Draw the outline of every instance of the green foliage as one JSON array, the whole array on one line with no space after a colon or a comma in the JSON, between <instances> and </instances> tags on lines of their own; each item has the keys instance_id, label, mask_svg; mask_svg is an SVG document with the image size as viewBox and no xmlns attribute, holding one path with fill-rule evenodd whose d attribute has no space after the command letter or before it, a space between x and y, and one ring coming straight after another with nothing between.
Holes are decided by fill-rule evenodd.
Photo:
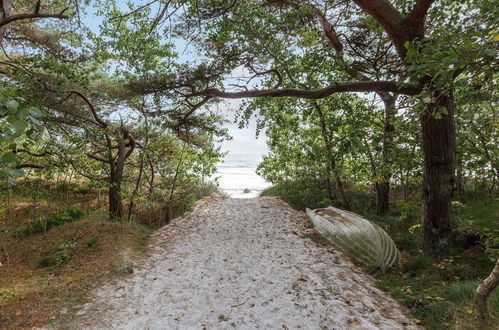
<instances>
[{"instance_id":1,"label":"green foliage","mask_svg":"<svg viewBox=\"0 0 499 330\"><path fill-rule=\"evenodd\" d=\"M59 213L48 217L43 220L33 221L24 228L16 232L15 235L19 237L24 237L36 234L45 232L54 227L78 220L83 217L83 211L74 208L70 208Z\"/></svg>"},{"instance_id":2,"label":"green foliage","mask_svg":"<svg viewBox=\"0 0 499 330\"><path fill-rule=\"evenodd\" d=\"M97 62L108 68L114 66L114 62L119 61L122 65L112 68L117 75L130 77L134 74L139 75L149 74L168 73L177 54L168 35L162 35L161 31L154 28L151 18L154 14L152 6L144 6L142 10L134 11L139 7L131 2L127 3L127 8L113 0L108 0L97 3L97 13L102 19L99 33L89 33L92 50ZM136 11L134 15L126 15L126 12Z\"/></svg>"},{"instance_id":3,"label":"green foliage","mask_svg":"<svg viewBox=\"0 0 499 330\"><path fill-rule=\"evenodd\" d=\"M77 243L76 242L64 240L63 242L59 244L57 251L53 254L42 257L39 261L38 264L39 267L45 268L49 267L52 272L58 272L61 266L69 260L71 256L71 251L77 247Z\"/></svg>"},{"instance_id":4,"label":"green foliage","mask_svg":"<svg viewBox=\"0 0 499 330\"><path fill-rule=\"evenodd\" d=\"M16 152L18 148L26 148L33 143L33 139L36 138L36 133L40 131L42 123L40 121L43 116L42 112L36 107L30 106L24 97L20 88L14 84L5 82L3 76L0 76L0 178L6 178L10 184L15 184L14 178L23 176L25 172L21 169L17 169L18 159Z\"/></svg>"},{"instance_id":5,"label":"green foliage","mask_svg":"<svg viewBox=\"0 0 499 330\"><path fill-rule=\"evenodd\" d=\"M261 192L260 196L279 196L293 207L299 210L305 210L305 208L320 208L329 206L342 207L342 202L338 199L331 201L328 196L324 182L301 180L283 182L267 188ZM373 195L362 191L347 189L346 195L352 206L356 211L370 219L377 216L367 211L372 203Z\"/></svg>"},{"instance_id":6,"label":"green foliage","mask_svg":"<svg viewBox=\"0 0 499 330\"><path fill-rule=\"evenodd\" d=\"M304 181L298 182L291 182L278 184L268 188L261 192L260 196L279 196L295 208L301 210L305 210L306 207L313 208L318 208L328 206L330 202L324 189L314 184Z\"/></svg>"}]
</instances>

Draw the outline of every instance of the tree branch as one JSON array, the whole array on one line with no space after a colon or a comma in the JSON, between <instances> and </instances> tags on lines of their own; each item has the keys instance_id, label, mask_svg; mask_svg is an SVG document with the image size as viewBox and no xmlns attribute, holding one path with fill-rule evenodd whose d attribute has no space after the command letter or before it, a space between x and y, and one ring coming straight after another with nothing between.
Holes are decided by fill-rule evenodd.
<instances>
[{"instance_id":1,"label":"tree branch","mask_svg":"<svg viewBox=\"0 0 499 330\"><path fill-rule=\"evenodd\" d=\"M135 139L131 133L130 135L129 133L128 138L130 142L127 146L129 146L129 148L125 155L125 160L129 158L137 146L138 144L136 140Z\"/></svg>"},{"instance_id":2,"label":"tree branch","mask_svg":"<svg viewBox=\"0 0 499 330\"><path fill-rule=\"evenodd\" d=\"M91 158L98 161L109 164L112 162L109 160L94 154L87 152L84 154Z\"/></svg>"},{"instance_id":3,"label":"tree branch","mask_svg":"<svg viewBox=\"0 0 499 330\"><path fill-rule=\"evenodd\" d=\"M196 104L192 105L192 107L184 116L180 124L185 123L189 116L202 106L204 105L213 98L213 96L209 96L207 94L206 97L204 99ZM202 94L202 93L198 95L204 95L206 94Z\"/></svg>"},{"instance_id":4,"label":"tree branch","mask_svg":"<svg viewBox=\"0 0 499 330\"><path fill-rule=\"evenodd\" d=\"M6 17L2 19L0 19L0 27L2 27L11 23L15 21L28 19L45 18L52 18L65 19L69 18L69 16L64 14L67 10L67 8L58 13L37 13L37 12L22 14L11 15Z\"/></svg>"},{"instance_id":5,"label":"tree branch","mask_svg":"<svg viewBox=\"0 0 499 330\"><path fill-rule=\"evenodd\" d=\"M75 94L81 98L89 107L95 120L104 128L108 127L108 124L99 117L95 108L90 100L82 93L76 90L71 90L66 92L68 92L71 94Z\"/></svg>"},{"instance_id":6,"label":"tree branch","mask_svg":"<svg viewBox=\"0 0 499 330\"><path fill-rule=\"evenodd\" d=\"M45 168L45 166L36 164L21 164L16 166L16 169L30 168L35 169L41 169Z\"/></svg>"},{"instance_id":7,"label":"tree branch","mask_svg":"<svg viewBox=\"0 0 499 330\"><path fill-rule=\"evenodd\" d=\"M329 41L337 52L342 52L343 46L334 27L327 19L323 13L315 6L311 3L304 4L300 4L293 1L285 0L267 0L261 4L262 6L283 5L290 6L291 8L298 9L303 6L307 6L311 10L314 17L318 18L322 26L324 34Z\"/></svg>"},{"instance_id":8,"label":"tree branch","mask_svg":"<svg viewBox=\"0 0 499 330\"><path fill-rule=\"evenodd\" d=\"M314 90L292 89L274 89L233 92L227 92L217 89L208 89L190 95L191 97L203 95L210 98L216 97L234 99L260 97L297 97L307 99L321 99L336 93L343 92L391 92L399 94L412 95L417 95L421 90L420 86L399 87L397 81L359 81L357 82L337 83L322 89Z\"/></svg>"},{"instance_id":9,"label":"tree branch","mask_svg":"<svg viewBox=\"0 0 499 330\"><path fill-rule=\"evenodd\" d=\"M406 19L412 24L418 26L421 30L422 31L426 15L428 11L431 6L435 1L436 0L418 0L414 6L411 12L407 15Z\"/></svg>"},{"instance_id":10,"label":"tree branch","mask_svg":"<svg viewBox=\"0 0 499 330\"><path fill-rule=\"evenodd\" d=\"M42 152L44 153L34 153L26 149L17 149L19 150L14 150L13 153L25 153L31 156L36 157L44 157L52 154L47 151Z\"/></svg>"},{"instance_id":11,"label":"tree branch","mask_svg":"<svg viewBox=\"0 0 499 330\"><path fill-rule=\"evenodd\" d=\"M377 21L388 35L392 41L401 59L404 60L406 55L405 42L416 39L418 36L416 32L416 27L411 27L405 19L395 7L391 5L388 0L353 0L357 5Z\"/></svg>"}]
</instances>

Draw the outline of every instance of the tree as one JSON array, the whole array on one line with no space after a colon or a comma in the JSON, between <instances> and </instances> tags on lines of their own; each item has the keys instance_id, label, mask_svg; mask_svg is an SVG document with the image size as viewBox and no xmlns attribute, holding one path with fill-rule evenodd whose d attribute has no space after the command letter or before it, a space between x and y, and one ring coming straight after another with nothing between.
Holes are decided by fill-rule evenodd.
<instances>
[{"instance_id":1,"label":"tree","mask_svg":"<svg viewBox=\"0 0 499 330\"><path fill-rule=\"evenodd\" d=\"M36 133L41 130L41 124L40 120L43 114L37 107L27 102L18 86L8 79L8 72L1 67L10 65L9 61L5 61L4 58L7 54L4 53L0 60L0 89L2 96L0 103L0 130L1 136L0 143L9 148L1 148L0 171L0 177L6 178L11 184L15 183L14 178L24 176L23 168L36 168L37 164L20 164L16 154L17 145L24 144L24 147L36 138ZM37 19L49 18L66 19L70 17L64 14L68 10L68 6L54 13L54 7L60 7L60 3L55 6L53 4L49 5L50 9L47 12L42 10L41 0L38 0L33 4L15 1L14 6L12 0L0 0L0 42L3 52L5 52L4 41L5 36L9 29L19 23L32 22Z\"/></svg>"},{"instance_id":2,"label":"tree","mask_svg":"<svg viewBox=\"0 0 499 330\"><path fill-rule=\"evenodd\" d=\"M220 127L220 117L208 114L194 114L186 117L185 111L190 111L190 104L177 102L170 93L142 99L141 108L136 107L142 80L133 74L170 74L177 65L167 69L165 64L174 60L175 56L169 42L163 43L161 37L145 25L150 13L142 11L132 15L122 15L114 1L107 1L98 7L98 12L105 18L99 33L88 32L88 44L84 48L82 36L74 31L60 36L48 33L34 24L28 28L22 27L10 30L5 38L13 49L30 49L30 53L23 56L6 52L3 64L7 76L16 86L20 86L28 103L38 105L46 114L43 123L53 143L59 150L57 154L63 164L78 175L94 181L104 183L108 189L110 218L120 218L124 215L123 200L129 193L129 182L138 173L134 190L131 194L133 200L141 188L141 176L145 176L144 165L146 159L151 166L151 194L154 188L154 177L163 184L162 189L168 191L168 200L174 200L179 187L183 187L187 176L192 182L213 172L213 164L220 158L220 153L212 148L214 141L226 134ZM149 145L135 137L138 133L143 140L162 139L168 134L170 140L184 140L181 161L174 161L168 157L152 162ZM133 119L135 109L139 111L149 129L154 129L155 137L141 133L141 121ZM135 172L135 149L144 149L144 144L147 150L142 150L140 168ZM163 169L173 163L175 175L171 176L166 171L160 175L159 168ZM7 155L14 155L20 152L19 146L8 146L12 151ZM45 165L40 162L33 169L46 169ZM91 47L92 56L86 55L84 49ZM119 61L122 66L112 69L112 65ZM173 182L163 183L171 177ZM27 116L38 112L26 112ZM8 118L15 115L7 112ZM129 217L133 210L130 206ZM130 50L134 51L131 57Z\"/></svg>"}]
</instances>

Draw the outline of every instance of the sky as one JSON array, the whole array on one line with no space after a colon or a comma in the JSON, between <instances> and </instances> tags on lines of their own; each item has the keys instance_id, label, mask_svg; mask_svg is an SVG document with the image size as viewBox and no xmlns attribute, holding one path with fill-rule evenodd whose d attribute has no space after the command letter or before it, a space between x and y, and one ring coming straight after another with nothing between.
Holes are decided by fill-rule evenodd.
<instances>
[{"instance_id":1,"label":"sky","mask_svg":"<svg viewBox=\"0 0 499 330\"><path fill-rule=\"evenodd\" d=\"M222 151L227 151L234 155L245 155L257 157L259 158L268 151L266 143L267 139L265 132L261 131L257 139L256 134L257 117L253 115L246 128L239 128L238 124L234 122L235 114L242 100L230 100L210 109L223 115L231 122L223 126L229 130L229 134L234 138L228 141L223 141L221 144Z\"/></svg>"}]
</instances>

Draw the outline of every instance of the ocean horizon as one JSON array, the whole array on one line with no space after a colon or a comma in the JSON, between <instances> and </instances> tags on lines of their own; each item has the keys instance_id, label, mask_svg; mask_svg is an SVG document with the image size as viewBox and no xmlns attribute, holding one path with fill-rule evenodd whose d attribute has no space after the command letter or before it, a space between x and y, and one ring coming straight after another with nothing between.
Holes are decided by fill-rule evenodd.
<instances>
[{"instance_id":1,"label":"ocean horizon","mask_svg":"<svg viewBox=\"0 0 499 330\"><path fill-rule=\"evenodd\" d=\"M260 176L256 172L256 168L262 159L261 154L247 153L229 153L224 159L224 161L217 166L217 171L214 177L218 179L219 189L232 198L251 198L258 197L263 190L271 186L273 184L267 182Z\"/></svg>"}]
</instances>

